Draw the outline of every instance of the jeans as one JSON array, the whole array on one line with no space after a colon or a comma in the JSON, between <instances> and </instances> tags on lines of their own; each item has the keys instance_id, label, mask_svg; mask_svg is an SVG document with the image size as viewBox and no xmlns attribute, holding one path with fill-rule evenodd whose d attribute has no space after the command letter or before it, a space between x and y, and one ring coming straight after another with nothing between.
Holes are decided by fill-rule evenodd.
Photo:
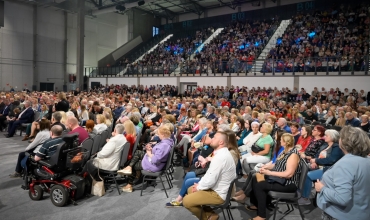
<instances>
[{"instance_id":1,"label":"jeans","mask_svg":"<svg viewBox=\"0 0 370 220\"><path fill-rule=\"evenodd\" d=\"M312 182L318 179L321 179L323 175L323 171L322 169L318 169L318 170L309 171L306 178L303 189L302 196L302 197L307 198L309 198L311 192L312 186Z\"/></svg>"},{"instance_id":2,"label":"jeans","mask_svg":"<svg viewBox=\"0 0 370 220\"><path fill-rule=\"evenodd\" d=\"M187 191L190 186L194 185L194 183L198 183L200 180L200 178L197 178L195 172L188 172L185 176L184 181L181 188L179 195L183 197L186 195Z\"/></svg>"}]
</instances>

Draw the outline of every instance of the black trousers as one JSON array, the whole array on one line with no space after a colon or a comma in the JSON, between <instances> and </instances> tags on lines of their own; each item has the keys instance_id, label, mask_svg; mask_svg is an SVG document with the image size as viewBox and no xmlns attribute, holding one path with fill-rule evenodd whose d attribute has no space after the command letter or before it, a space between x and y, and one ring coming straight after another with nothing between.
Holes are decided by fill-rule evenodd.
<instances>
[{"instance_id":1,"label":"black trousers","mask_svg":"<svg viewBox=\"0 0 370 220\"><path fill-rule=\"evenodd\" d=\"M254 176L255 178L255 172L254 170L250 172L249 173L247 179L242 188L242 191L243 189L245 195L248 197L250 197L251 193L253 189L252 186L252 181Z\"/></svg>"},{"instance_id":2,"label":"black trousers","mask_svg":"<svg viewBox=\"0 0 370 220\"><path fill-rule=\"evenodd\" d=\"M252 185L253 191L250 198L251 203L255 205L258 209L257 211L257 215L262 218L266 218L267 195L269 191L274 191L290 193L296 192L297 188L295 184L290 184L285 186L278 183L270 183L266 181L257 182L257 180L255 176L253 176L252 181Z\"/></svg>"},{"instance_id":3,"label":"black trousers","mask_svg":"<svg viewBox=\"0 0 370 220\"><path fill-rule=\"evenodd\" d=\"M0 128L1 130L5 128L6 126L5 122L6 120L6 116L0 116Z\"/></svg>"},{"instance_id":4,"label":"black trousers","mask_svg":"<svg viewBox=\"0 0 370 220\"><path fill-rule=\"evenodd\" d=\"M129 177L128 175L128 184L133 185L133 183L135 179L136 175L136 171L141 171L143 169L141 163L143 158L145 154L145 152L141 150L136 150L131 161L129 165L130 166L132 167L132 173Z\"/></svg>"},{"instance_id":5,"label":"black trousers","mask_svg":"<svg viewBox=\"0 0 370 220\"><path fill-rule=\"evenodd\" d=\"M20 173L23 171L23 167L21 166L21 162L26 155L25 156L25 152L20 152L18 156L16 167L15 172Z\"/></svg>"}]
</instances>

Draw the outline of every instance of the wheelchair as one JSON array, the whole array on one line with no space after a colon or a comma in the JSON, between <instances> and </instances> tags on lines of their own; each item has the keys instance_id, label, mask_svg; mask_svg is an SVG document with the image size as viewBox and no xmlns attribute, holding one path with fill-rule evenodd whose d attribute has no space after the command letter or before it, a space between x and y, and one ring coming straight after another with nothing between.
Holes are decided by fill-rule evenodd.
<instances>
[{"instance_id":1,"label":"wheelchair","mask_svg":"<svg viewBox=\"0 0 370 220\"><path fill-rule=\"evenodd\" d=\"M63 136L63 142L58 145L56 151L49 159L45 160L35 161L31 158L29 160L29 164L25 172L25 184L22 188L29 191L29 197L33 200L42 200L44 192L49 193L51 201L55 206L61 207L65 205L70 201L76 205L76 200L82 198L86 193L88 185L88 181L84 178L76 174L81 171L88 158L89 152L82 148L78 147L78 134L72 134Z\"/></svg>"}]
</instances>

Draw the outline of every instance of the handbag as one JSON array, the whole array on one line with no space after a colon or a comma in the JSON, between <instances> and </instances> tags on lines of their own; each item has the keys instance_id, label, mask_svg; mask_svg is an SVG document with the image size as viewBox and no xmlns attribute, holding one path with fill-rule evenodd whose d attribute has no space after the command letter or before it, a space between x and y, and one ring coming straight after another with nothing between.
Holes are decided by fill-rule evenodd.
<instances>
[{"instance_id":1,"label":"handbag","mask_svg":"<svg viewBox=\"0 0 370 220\"><path fill-rule=\"evenodd\" d=\"M257 153L258 153L264 150L264 149L258 146L257 143L259 139L251 146L251 148L252 152Z\"/></svg>"},{"instance_id":2,"label":"handbag","mask_svg":"<svg viewBox=\"0 0 370 220\"><path fill-rule=\"evenodd\" d=\"M267 182L272 183L278 183L282 185L285 185L286 181L286 179L281 177L273 176L269 175L265 175L265 178Z\"/></svg>"},{"instance_id":3,"label":"handbag","mask_svg":"<svg viewBox=\"0 0 370 220\"><path fill-rule=\"evenodd\" d=\"M90 173L90 177L92 178L92 182L91 193L93 195L98 196L100 197L105 195L105 191L104 182L99 173L99 166L98 169L98 175L101 181L96 181L91 175Z\"/></svg>"}]
</instances>

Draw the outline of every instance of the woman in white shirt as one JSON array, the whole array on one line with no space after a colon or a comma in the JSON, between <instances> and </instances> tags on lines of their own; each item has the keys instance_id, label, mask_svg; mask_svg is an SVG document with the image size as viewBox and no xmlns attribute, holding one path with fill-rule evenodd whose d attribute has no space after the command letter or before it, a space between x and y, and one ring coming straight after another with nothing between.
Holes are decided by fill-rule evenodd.
<instances>
[{"instance_id":1,"label":"woman in white shirt","mask_svg":"<svg viewBox=\"0 0 370 220\"><path fill-rule=\"evenodd\" d=\"M89 115L85 105L81 105L81 111L79 115L79 119L83 121L85 121L89 120Z\"/></svg>"},{"instance_id":2,"label":"woman in white shirt","mask_svg":"<svg viewBox=\"0 0 370 220\"><path fill-rule=\"evenodd\" d=\"M251 124L252 132L248 134L248 136L243 139L243 145L238 148L241 153L241 155L244 155L251 152L251 147L259 138L262 134L259 131L260 124L257 122L252 122Z\"/></svg>"},{"instance_id":3,"label":"woman in white shirt","mask_svg":"<svg viewBox=\"0 0 370 220\"><path fill-rule=\"evenodd\" d=\"M230 122L231 122L229 126L229 127L233 132L237 133L239 130L240 129L238 125L237 124L237 116L234 114L233 113L230 117Z\"/></svg>"},{"instance_id":4,"label":"woman in white shirt","mask_svg":"<svg viewBox=\"0 0 370 220\"><path fill-rule=\"evenodd\" d=\"M105 116L101 114L98 114L96 117L97 126L96 124L94 127L94 133L99 134L100 134L105 130L107 129L107 125L105 123Z\"/></svg>"}]
</instances>

